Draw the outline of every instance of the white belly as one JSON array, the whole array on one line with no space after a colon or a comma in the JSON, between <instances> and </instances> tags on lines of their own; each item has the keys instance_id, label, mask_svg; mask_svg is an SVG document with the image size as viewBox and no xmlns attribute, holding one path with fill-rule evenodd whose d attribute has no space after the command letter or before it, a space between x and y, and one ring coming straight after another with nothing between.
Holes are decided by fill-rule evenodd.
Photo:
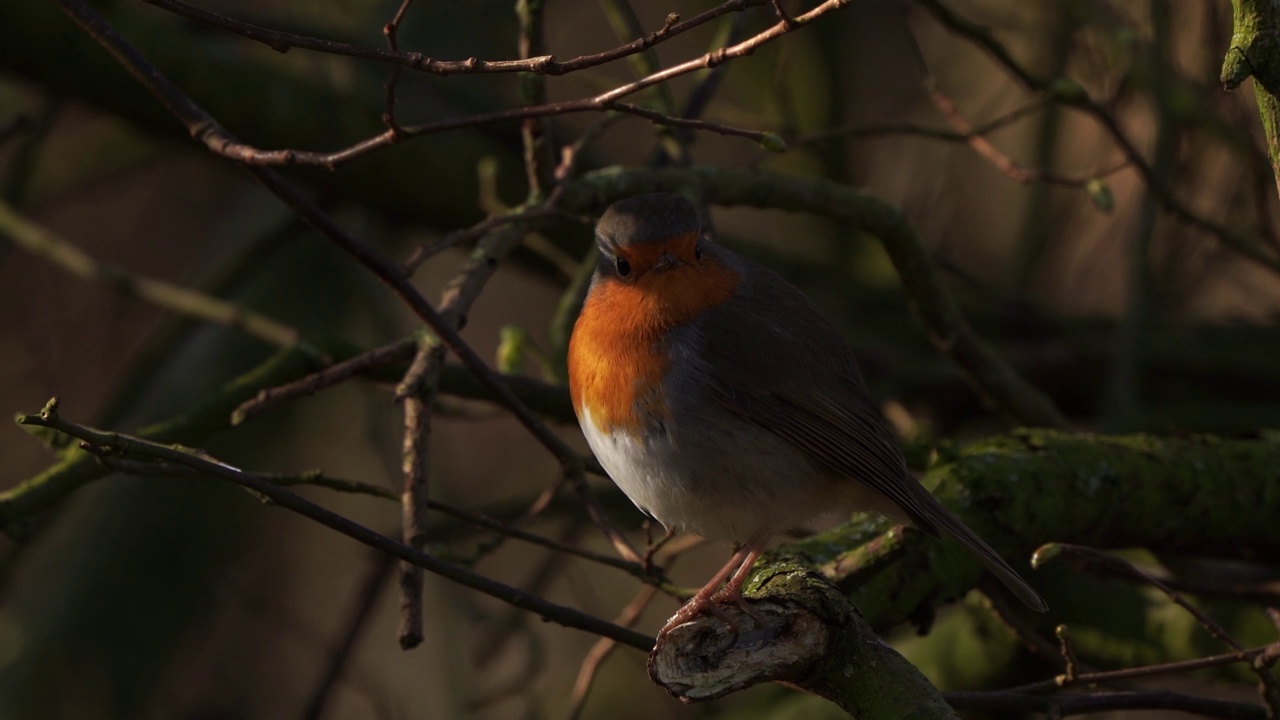
<instances>
[{"instance_id":1,"label":"white belly","mask_svg":"<svg viewBox=\"0 0 1280 720\"><path fill-rule=\"evenodd\" d=\"M686 438L691 446L677 447L667 435L640 439L622 431L603 433L592 420L588 409L584 409L580 424L590 447L611 478L638 508L671 529L691 532L709 539L739 542L765 538L799 525L842 504L831 496L831 476L815 472L799 451L783 441L760 443L750 448L735 447L722 436L705 445L700 434Z\"/></svg>"}]
</instances>

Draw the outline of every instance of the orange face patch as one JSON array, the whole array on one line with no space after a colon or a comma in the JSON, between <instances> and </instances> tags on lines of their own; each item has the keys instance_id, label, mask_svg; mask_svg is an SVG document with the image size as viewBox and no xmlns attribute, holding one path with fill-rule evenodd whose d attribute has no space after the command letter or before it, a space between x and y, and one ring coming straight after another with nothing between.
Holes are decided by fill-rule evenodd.
<instances>
[{"instance_id":1,"label":"orange face patch","mask_svg":"<svg viewBox=\"0 0 1280 720\"><path fill-rule=\"evenodd\" d=\"M674 237L662 242L650 242L631 245L618 249L617 253L628 260L636 271L637 278L649 272L663 254L669 253L688 264L696 264L696 248L699 237L698 233L688 233L688 234Z\"/></svg>"},{"instance_id":2,"label":"orange face patch","mask_svg":"<svg viewBox=\"0 0 1280 720\"><path fill-rule=\"evenodd\" d=\"M604 432L620 429L637 429L645 415L665 413L665 402L661 394L661 382L671 362L662 343L668 332L731 298L739 280L733 270L716 260L695 261L691 242L686 263L665 271L638 272L633 280L606 277L594 285L575 326L569 348L568 363L571 398L580 418L588 407L595 425ZM651 243L627 249L653 251L653 260L664 252L676 253L671 244ZM629 257L637 268L651 268L652 260L641 267L642 256Z\"/></svg>"}]
</instances>

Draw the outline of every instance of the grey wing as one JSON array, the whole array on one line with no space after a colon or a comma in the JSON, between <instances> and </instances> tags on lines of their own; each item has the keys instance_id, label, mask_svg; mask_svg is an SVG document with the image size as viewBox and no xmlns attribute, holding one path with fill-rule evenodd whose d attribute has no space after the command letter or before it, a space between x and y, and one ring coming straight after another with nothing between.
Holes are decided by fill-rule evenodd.
<instances>
[{"instance_id":1,"label":"grey wing","mask_svg":"<svg viewBox=\"0 0 1280 720\"><path fill-rule=\"evenodd\" d=\"M926 493L908 473L902 457L873 400L868 396L854 356L832 322L813 302L777 274L732 255L730 259L740 266L745 290L732 301L711 311L698 325L707 347L715 349L708 359L712 394L721 405L794 444L839 474L863 483L901 508L922 529L936 534L939 530L927 514L915 511Z\"/></svg>"},{"instance_id":2,"label":"grey wing","mask_svg":"<svg viewBox=\"0 0 1280 720\"><path fill-rule=\"evenodd\" d=\"M949 534L970 548L984 564L1029 607L1043 612L1048 606L1000 555L937 501L907 471L905 463L879 411L867 393L855 359L833 323L806 296L773 272L731 255L733 261L740 264L747 291L709 313L699 324L707 348L715 348L708 358L712 395L725 407L799 447L836 472L866 485L893 503L917 526L933 535Z\"/></svg>"}]
</instances>

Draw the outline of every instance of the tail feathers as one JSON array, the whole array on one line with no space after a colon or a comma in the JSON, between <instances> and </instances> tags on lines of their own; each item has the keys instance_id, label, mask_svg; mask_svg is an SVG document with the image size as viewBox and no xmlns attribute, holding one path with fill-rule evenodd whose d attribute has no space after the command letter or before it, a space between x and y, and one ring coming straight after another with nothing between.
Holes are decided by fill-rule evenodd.
<instances>
[{"instance_id":1,"label":"tail feathers","mask_svg":"<svg viewBox=\"0 0 1280 720\"><path fill-rule=\"evenodd\" d=\"M981 538L925 491L925 507L915 508L909 513L921 528L935 533L948 535L956 539L972 551L988 570L993 574L1028 607L1038 612L1046 612L1049 606L1028 583L997 553Z\"/></svg>"}]
</instances>

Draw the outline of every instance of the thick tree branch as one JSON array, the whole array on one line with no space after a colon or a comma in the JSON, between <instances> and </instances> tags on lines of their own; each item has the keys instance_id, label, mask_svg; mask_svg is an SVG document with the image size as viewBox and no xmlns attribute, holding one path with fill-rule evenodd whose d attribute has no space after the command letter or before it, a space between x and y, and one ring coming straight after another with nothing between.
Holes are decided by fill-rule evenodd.
<instances>
[{"instance_id":1,"label":"thick tree branch","mask_svg":"<svg viewBox=\"0 0 1280 720\"><path fill-rule=\"evenodd\" d=\"M1108 548L1140 547L1163 553L1241 559L1274 564L1280 557L1280 540L1272 521L1280 513L1280 435L1269 434L1255 440L1232 440L1206 436L1159 438L1146 435L1106 436L1038 431L1025 431L977 442L931 468L923 480L947 506L1019 568L1026 568L1032 550L1051 540ZM782 552L799 553L845 589L873 627L887 627L905 621L916 612L968 592L982 575L981 566L959 544L931 539L912 529L892 528L888 521L868 519L783 548Z\"/></svg>"},{"instance_id":2,"label":"thick tree branch","mask_svg":"<svg viewBox=\"0 0 1280 720\"><path fill-rule=\"evenodd\" d=\"M910 718L957 718L940 693L921 672L879 638L859 612L835 587L806 567L793 563L774 563L754 574L748 586L753 608L766 618L762 627L737 607L724 607L739 628L731 631L720 619L709 615L678 627L660 639L648 658L649 677L685 703L709 700L763 682L788 682L832 700L858 720L906 720Z\"/></svg>"}]
</instances>

